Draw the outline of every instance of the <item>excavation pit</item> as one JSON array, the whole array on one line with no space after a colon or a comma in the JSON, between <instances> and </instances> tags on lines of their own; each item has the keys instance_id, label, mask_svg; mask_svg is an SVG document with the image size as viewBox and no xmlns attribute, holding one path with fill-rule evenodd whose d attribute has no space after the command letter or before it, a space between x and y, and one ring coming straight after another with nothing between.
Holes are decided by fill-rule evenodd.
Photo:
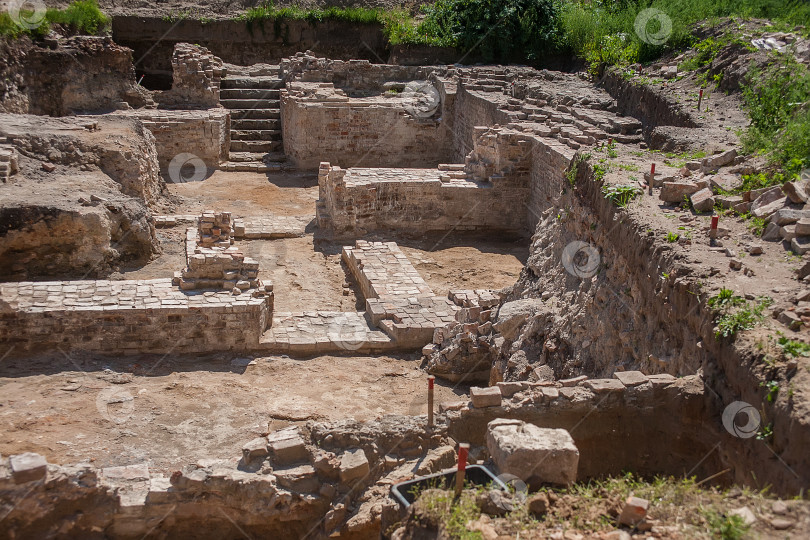
<instances>
[{"instance_id":1,"label":"excavation pit","mask_svg":"<svg viewBox=\"0 0 810 540\"><path fill-rule=\"evenodd\" d=\"M33 78L27 103L7 102L0 116L0 376L6 438L0 442L0 500L10 508L5 526L18 536L95 531L118 538L155 535L326 537L376 538L404 518L388 492L393 483L454 466L457 442L472 444L471 462L490 463L485 436L490 421L507 418L568 431L580 453L576 482L621 475L696 477L718 487L770 485L780 497L799 493L808 486L807 361L800 353L810 315L803 262L805 184L723 196L757 161L742 154L734 129L746 123L732 95L722 99L728 117L707 119L683 104L695 83L652 88L609 69L599 85L585 75L513 66L400 65L325 58L308 51L233 65L246 51L180 43L148 53L149 89L137 84L128 43L137 48L119 19L117 42L75 37L52 46L106 76L100 90L57 93ZM721 230L711 233L711 215L672 202L708 189L703 199L760 213L796 254L751 233L743 222L723 213ZM733 339L722 336L722 309L749 309L757 320ZM435 376L435 426L427 426L427 375Z\"/></svg>"}]
</instances>

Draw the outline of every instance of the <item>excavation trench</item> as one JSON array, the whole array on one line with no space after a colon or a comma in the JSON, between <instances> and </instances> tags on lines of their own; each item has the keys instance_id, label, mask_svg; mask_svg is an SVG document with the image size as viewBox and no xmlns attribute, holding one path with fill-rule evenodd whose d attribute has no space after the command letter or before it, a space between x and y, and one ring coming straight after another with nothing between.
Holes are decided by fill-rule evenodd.
<instances>
[{"instance_id":1,"label":"excavation trench","mask_svg":"<svg viewBox=\"0 0 810 540\"><path fill-rule=\"evenodd\" d=\"M373 538L387 533L404 515L388 492L395 481L453 466L457 442L470 442L472 460L487 463L486 424L497 418L516 418L539 426L567 429L580 451L577 481L619 474L694 476L721 485L757 483L787 496L807 487L810 429L789 403L766 405L756 350L716 337L714 318L699 284L715 275L701 267L689 247L662 240L659 201L646 195L626 209L606 199L603 187L617 181L597 166L612 146L628 168L649 165L642 148L684 149L714 138L690 113L648 89L608 73L603 90L570 74L498 67L404 67L334 61L301 55L286 60L279 77L222 77L222 62L203 49L187 46L148 68L156 75L175 74L173 89L153 95L164 105L190 95L211 100L221 84L228 110L146 109L35 122L49 137L26 134L24 114L2 129L20 151L23 171L31 175L48 152L47 137L62 152L49 160L105 174L110 193L121 183L144 211L184 207L178 190L170 206L158 172L170 176L173 154L192 149L224 171L241 171L234 147L284 154L291 166L312 174L292 179L316 209L301 210L293 199L281 220L243 212L241 229L282 228L294 241L273 244L273 261L303 259L301 252L286 256L280 245L302 251L311 239L313 253L333 265L316 278L340 281L339 264L346 265L345 301L330 298L336 312L274 310L274 298L295 294L293 278L249 296L229 290L186 295L169 278L116 291L116 280L90 283L50 282L41 292L35 283L15 279L26 268L5 269L0 339L13 346L15 362L42 348L85 354L198 354L215 352L244 369L255 358L322 357L329 353L353 354L352 367L392 354L398 376L434 374L443 380L444 395L435 427L427 428L423 392L415 389L406 414L392 415L383 403L361 421L279 414L288 425L243 429L256 435L229 458L200 456L179 470L153 470L148 452L135 464L34 465L23 475L0 464L0 500L10 508L4 525L21 538L67 533L82 536L309 537ZM437 295L392 239L406 246L418 235L451 233L455 230L503 238L530 237L528 257L516 283L498 291L451 289ZM726 419L729 404L761 403L773 435L768 443L739 433ZM408 111L393 83L418 78L431 84L438 102L426 118ZM50 300L86 284L107 308L74 309ZM369 328L360 344L312 328L349 321ZM232 127L233 115L254 101L255 90L272 97L264 118L239 118L242 127ZM500 388L500 402L478 407L466 398L469 383ZM190 264L198 233L176 228L177 257ZM96 129L114 129L135 151L110 150ZM245 174L275 173L281 167L252 160ZM124 408L139 397L124 391L102 405ZM86 272L85 261L61 262L70 278ZM135 304L158 289L165 306ZM127 44L127 19L116 20L117 42ZM60 113L66 108L54 98L39 103L47 112ZM157 245L153 217L138 233ZM38 279L56 275L52 267L32 265ZM195 36L200 23L180 24L181 35ZM371 144L393 128L397 135L386 146ZM349 374L341 401L356 399ZM177 75L184 62L203 67L191 74ZM121 213L107 200L92 211ZM407 253L424 257L432 251L408 246ZM213 32L226 34L233 23L218 23ZM282 127L249 130L252 121ZM103 155L117 165L93 168ZM75 163L76 139L94 143L83 146ZM195 220L178 212L163 218ZM255 62L234 52L233 62ZM285 398L294 388L274 389ZM132 382L122 375L111 384Z\"/></svg>"}]
</instances>

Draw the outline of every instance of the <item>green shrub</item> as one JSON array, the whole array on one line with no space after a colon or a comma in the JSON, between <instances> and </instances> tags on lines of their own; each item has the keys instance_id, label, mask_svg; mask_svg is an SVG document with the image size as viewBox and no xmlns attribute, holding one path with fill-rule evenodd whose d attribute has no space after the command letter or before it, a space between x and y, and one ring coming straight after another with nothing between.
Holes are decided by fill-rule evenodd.
<instances>
[{"instance_id":1,"label":"green shrub","mask_svg":"<svg viewBox=\"0 0 810 540\"><path fill-rule=\"evenodd\" d=\"M438 0L434 5L425 8L426 18L419 26L419 32L430 36L438 42L457 47L462 51L490 62L535 62L559 50L562 42L562 28L560 16L560 0Z\"/></svg>"},{"instance_id":2,"label":"green shrub","mask_svg":"<svg viewBox=\"0 0 810 540\"><path fill-rule=\"evenodd\" d=\"M72 3L64 10L49 9L47 13L47 18L49 22L68 26L79 33L95 35L106 29L110 22L110 18L103 13L99 8L96 0L77 0Z\"/></svg>"},{"instance_id":3,"label":"green shrub","mask_svg":"<svg viewBox=\"0 0 810 540\"><path fill-rule=\"evenodd\" d=\"M63 10L55 9L47 9L45 19L41 25L35 28L29 29L24 28L15 23L7 12L0 13L0 35L15 38L25 34L35 38L45 37L50 30L50 24L61 24L76 33L94 35L102 33L108 29L111 19L99 9L96 0L76 0Z\"/></svg>"}]
</instances>

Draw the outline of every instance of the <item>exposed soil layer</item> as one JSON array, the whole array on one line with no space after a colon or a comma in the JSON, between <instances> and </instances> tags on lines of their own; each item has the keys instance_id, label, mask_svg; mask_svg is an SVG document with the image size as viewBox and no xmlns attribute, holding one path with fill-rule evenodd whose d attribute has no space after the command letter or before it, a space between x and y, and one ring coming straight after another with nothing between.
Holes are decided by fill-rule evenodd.
<instances>
[{"instance_id":1,"label":"exposed soil layer","mask_svg":"<svg viewBox=\"0 0 810 540\"><path fill-rule=\"evenodd\" d=\"M384 414L424 414L425 377L417 356L344 357L324 356L302 361L279 356L237 359L222 354L203 357L139 356L123 359L56 354L24 360L4 359L0 364L0 425L5 436L0 443L0 454L7 456L29 451L45 455L54 463L90 462L99 467L126 465L145 461L158 470L171 471L206 458L237 462L244 442L269 431L311 420L337 420L351 417L364 422ZM465 397L466 387L439 383L436 390L436 403L454 402ZM100 392L110 388L127 400L107 405Z\"/></svg>"}]
</instances>

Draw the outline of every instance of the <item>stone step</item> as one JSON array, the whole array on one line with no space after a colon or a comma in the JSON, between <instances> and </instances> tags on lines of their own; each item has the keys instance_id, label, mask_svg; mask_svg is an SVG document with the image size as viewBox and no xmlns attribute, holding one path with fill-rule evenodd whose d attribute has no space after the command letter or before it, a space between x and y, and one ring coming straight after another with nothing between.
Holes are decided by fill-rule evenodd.
<instances>
[{"instance_id":1,"label":"stone step","mask_svg":"<svg viewBox=\"0 0 810 540\"><path fill-rule=\"evenodd\" d=\"M282 137L281 130L235 130L231 129L231 141L280 141Z\"/></svg>"},{"instance_id":2,"label":"stone step","mask_svg":"<svg viewBox=\"0 0 810 540\"><path fill-rule=\"evenodd\" d=\"M279 172L291 170L291 166L285 163L277 162L263 162L259 161L241 162L236 162L230 161L219 165L219 169L223 171L236 172L247 172L260 173Z\"/></svg>"},{"instance_id":3,"label":"stone step","mask_svg":"<svg viewBox=\"0 0 810 540\"><path fill-rule=\"evenodd\" d=\"M272 152L268 153L264 152L257 153L251 152L237 152L231 151L229 154L229 160L232 162L286 162L286 155L282 152Z\"/></svg>"},{"instance_id":4,"label":"stone step","mask_svg":"<svg viewBox=\"0 0 810 540\"><path fill-rule=\"evenodd\" d=\"M230 150L234 152L272 152L281 150L283 146L281 141L247 141L237 140L235 141L231 140Z\"/></svg>"},{"instance_id":5,"label":"stone step","mask_svg":"<svg viewBox=\"0 0 810 540\"><path fill-rule=\"evenodd\" d=\"M254 89L277 88L283 87L283 81L276 77L235 77L233 78L227 77L221 80L221 89Z\"/></svg>"},{"instance_id":6,"label":"stone step","mask_svg":"<svg viewBox=\"0 0 810 540\"><path fill-rule=\"evenodd\" d=\"M279 99L220 99L220 102L223 107L233 110L246 109L266 109L279 110Z\"/></svg>"},{"instance_id":7,"label":"stone step","mask_svg":"<svg viewBox=\"0 0 810 540\"><path fill-rule=\"evenodd\" d=\"M240 109L236 109L231 109L231 121L246 119L280 119L280 108L254 108Z\"/></svg>"},{"instance_id":8,"label":"stone step","mask_svg":"<svg viewBox=\"0 0 810 540\"><path fill-rule=\"evenodd\" d=\"M275 353L281 353L298 356L305 356L315 354L366 354L391 350L399 348L397 343L384 333L370 326L364 312L313 312L298 313L274 313L271 327L260 339L260 348Z\"/></svg>"},{"instance_id":9,"label":"stone step","mask_svg":"<svg viewBox=\"0 0 810 540\"><path fill-rule=\"evenodd\" d=\"M269 99L278 100L280 95L280 89L239 88L235 88L233 89L220 89L220 99L234 99L238 100L251 99L256 99L265 100Z\"/></svg>"},{"instance_id":10,"label":"stone step","mask_svg":"<svg viewBox=\"0 0 810 540\"><path fill-rule=\"evenodd\" d=\"M239 239L274 239L302 237L306 232L306 228L315 216L286 216L266 214L260 217L235 218L233 222L233 237ZM258 164L267 166L271 164ZM278 166L282 164L272 164Z\"/></svg>"},{"instance_id":11,"label":"stone step","mask_svg":"<svg viewBox=\"0 0 810 540\"><path fill-rule=\"evenodd\" d=\"M281 126L280 120L276 119L253 119L235 118L232 114L231 125L231 130L280 130Z\"/></svg>"}]
</instances>

